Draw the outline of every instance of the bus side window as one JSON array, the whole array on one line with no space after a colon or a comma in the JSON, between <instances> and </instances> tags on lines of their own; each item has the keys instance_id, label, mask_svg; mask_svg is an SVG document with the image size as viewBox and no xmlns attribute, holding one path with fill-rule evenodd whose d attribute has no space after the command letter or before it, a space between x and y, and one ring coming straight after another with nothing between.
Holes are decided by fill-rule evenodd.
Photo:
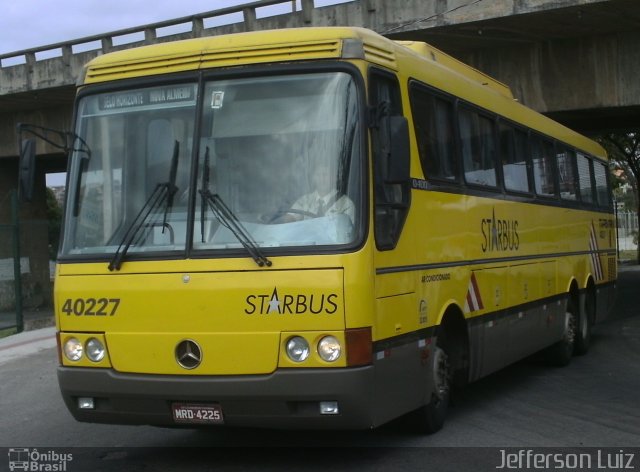
<instances>
[{"instance_id":1,"label":"bus side window","mask_svg":"<svg viewBox=\"0 0 640 472\"><path fill-rule=\"evenodd\" d=\"M459 113L460 138L462 153L465 179L468 184L497 187L496 166L496 148L494 128L494 121L487 117L461 106Z\"/></svg>"},{"instance_id":2,"label":"bus side window","mask_svg":"<svg viewBox=\"0 0 640 472\"><path fill-rule=\"evenodd\" d=\"M597 198L598 204L602 209L610 209L612 204L611 197L611 192L609 191L607 179L607 167L602 163L598 162L594 162L593 165L595 180Z\"/></svg>"},{"instance_id":3,"label":"bus side window","mask_svg":"<svg viewBox=\"0 0 640 472\"><path fill-rule=\"evenodd\" d=\"M578 152L577 159L577 166L579 182L579 189L582 202L587 205L595 203L595 196L593 184L591 177L591 160L584 155Z\"/></svg>"},{"instance_id":4,"label":"bus side window","mask_svg":"<svg viewBox=\"0 0 640 472\"><path fill-rule=\"evenodd\" d=\"M536 194L545 197L555 197L557 193L556 189L555 170L555 157L553 143L547 140L543 140L540 136L532 135L531 140L531 144L532 160Z\"/></svg>"},{"instance_id":5,"label":"bus side window","mask_svg":"<svg viewBox=\"0 0 640 472\"><path fill-rule=\"evenodd\" d=\"M458 162L456 157L453 136L453 103L436 95L424 88L414 84L411 90L411 102L416 138L418 146L420 160L425 178L453 182L458 182L460 177Z\"/></svg>"},{"instance_id":6,"label":"bus side window","mask_svg":"<svg viewBox=\"0 0 640 472\"><path fill-rule=\"evenodd\" d=\"M522 130L501 121L500 126L500 152L504 179L505 189L509 191L522 192L531 192L529 181L529 169L527 155L527 134Z\"/></svg>"},{"instance_id":7,"label":"bus side window","mask_svg":"<svg viewBox=\"0 0 640 472\"><path fill-rule=\"evenodd\" d=\"M559 145L556 152L560 190L561 198L568 200L577 200L577 186L575 164L575 152L567 149L563 146Z\"/></svg>"}]
</instances>

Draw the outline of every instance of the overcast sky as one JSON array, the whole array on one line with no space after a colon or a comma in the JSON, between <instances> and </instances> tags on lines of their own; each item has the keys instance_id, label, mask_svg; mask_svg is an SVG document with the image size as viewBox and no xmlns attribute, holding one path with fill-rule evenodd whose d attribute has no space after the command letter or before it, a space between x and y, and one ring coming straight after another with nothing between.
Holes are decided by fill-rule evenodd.
<instances>
[{"instance_id":1,"label":"overcast sky","mask_svg":"<svg viewBox=\"0 0 640 472\"><path fill-rule=\"evenodd\" d=\"M7 53L108 32L219 9L230 6L251 3L255 0L20 0L3 2L0 14L0 54ZM315 6L321 6L344 2L352 0L315 0Z\"/></svg>"}]
</instances>

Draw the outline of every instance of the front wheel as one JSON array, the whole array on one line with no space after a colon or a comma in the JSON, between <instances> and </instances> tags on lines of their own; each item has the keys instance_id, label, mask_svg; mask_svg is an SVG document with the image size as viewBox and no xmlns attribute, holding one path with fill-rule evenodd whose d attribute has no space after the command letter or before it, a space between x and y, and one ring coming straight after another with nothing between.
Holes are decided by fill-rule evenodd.
<instances>
[{"instance_id":1,"label":"front wheel","mask_svg":"<svg viewBox=\"0 0 640 472\"><path fill-rule=\"evenodd\" d=\"M426 434L431 434L438 431L443 427L450 400L452 379L452 373L449 355L443 341L439 339L437 344L433 352L433 358L431 364L431 372L434 387L429 403L414 411L412 415L415 428L418 432Z\"/></svg>"}]
</instances>

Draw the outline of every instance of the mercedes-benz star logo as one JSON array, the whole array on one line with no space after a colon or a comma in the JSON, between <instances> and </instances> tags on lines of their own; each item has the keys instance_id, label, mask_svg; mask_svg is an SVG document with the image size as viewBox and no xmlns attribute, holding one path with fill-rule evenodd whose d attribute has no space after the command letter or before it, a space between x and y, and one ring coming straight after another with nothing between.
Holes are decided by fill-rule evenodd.
<instances>
[{"instance_id":1,"label":"mercedes-benz star logo","mask_svg":"<svg viewBox=\"0 0 640 472\"><path fill-rule=\"evenodd\" d=\"M190 370L199 366L202 361L202 352L200 346L193 340L188 339L180 342L176 347L175 352L176 360L181 367Z\"/></svg>"}]
</instances>

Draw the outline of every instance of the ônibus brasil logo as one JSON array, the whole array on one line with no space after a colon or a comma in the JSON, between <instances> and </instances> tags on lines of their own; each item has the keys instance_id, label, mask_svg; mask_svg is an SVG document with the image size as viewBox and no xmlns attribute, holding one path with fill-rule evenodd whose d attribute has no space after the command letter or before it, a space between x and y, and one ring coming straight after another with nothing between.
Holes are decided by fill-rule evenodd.
<instances>
[{"instance_id":1,"label":"\u00f4nibus brasil logo","mask_svg":"<svg viewBox=\"0 0 640 472\"><path fill-rule=\"evenodd\" d=\"M52 450L42 451L38 451L38 449L22 448L9 448L8 454L9 468L12 471L20 470L24 471L43 472L67 472L67 464L73 460L72 454L68 453L60 453Z\"/></svg>"}]
</instances>

